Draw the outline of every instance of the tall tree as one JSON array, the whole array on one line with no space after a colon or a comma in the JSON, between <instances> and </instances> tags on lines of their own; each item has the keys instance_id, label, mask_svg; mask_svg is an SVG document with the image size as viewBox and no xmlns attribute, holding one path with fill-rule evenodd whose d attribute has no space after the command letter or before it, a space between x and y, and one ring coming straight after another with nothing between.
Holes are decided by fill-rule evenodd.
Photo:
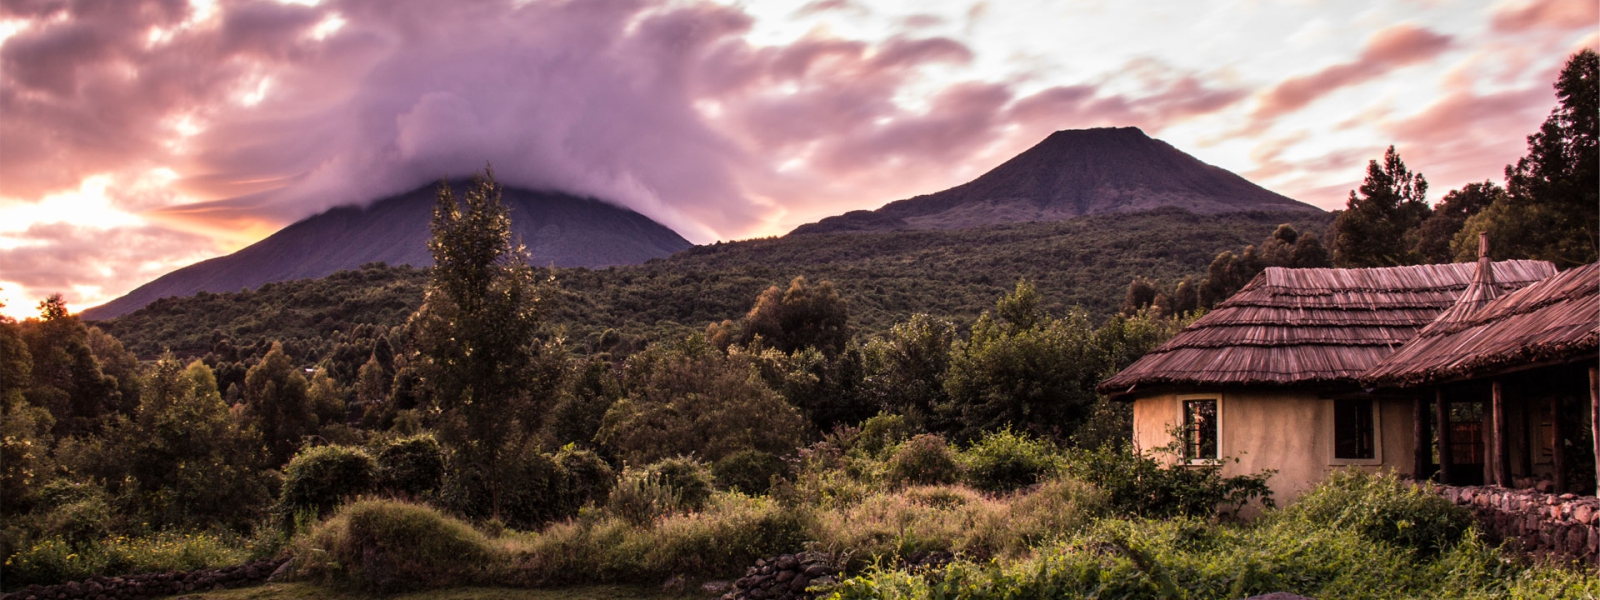
<instances>
[{"instance_id":1,"label":"tall tree","mask_svg":"<svg viewBox=\"0 0 1600 600\"><path fill-rule=\"evenodd\" d=\"M1450 191L1434 207L1432 215L1419 226L1415 239L1414 251L1426 263L1450 263L1455 257L1452 247L1453 241L1468 219L1478 214L1505 195L1505 190L1491 181L1468 183L1460 189ZM1473 241L1473 257L1476 258L1476 236Z\"/></svg>"},{"instance_id":2,"label":"tall tree","mask_svg":"<svg viewBox=\"0 0 1600 600\"><path fill-rule=\"evenodd\" d=\"M1538 131L1527 137L1528 154L1506 170L1507 195L1467 222L1455 241L1456 259L1471 258L1478 232L1490 233L1492 255L1497 258L1529 258L1549 260L1563 268L1593 262L1600 256L1600 147L1600 114L1600 54L1587 48L1570 57L1554 86L1559 103Z\"/></svg>"},{"instance_id":3,"label":"tall tree","mask_svg":"<svg viewBox=\"0 0 1600 600\"><path fill-rule=\"evenodd\" d=\"M1412 244L1407 244L1407 234L1429 217L1431 210L1425 201L1428 184L1422 174L1411 172L1391 145L1385 153L1381 164L1376 160L1369 162L1366 178L1358 190L1351 191L1345 210L1339 212L1330 226L1328 236L1335 265L1341 267L1375 267L1417 264L1421 259L1411 251Z\"/></svg>"},{"instance_id":4,"label":"tall tree","mask_svg":"<svg viewBox=\"0 0 1600 600\"><path fill-rule=\"evenodd\" d=\"M266 355L247 372L242 397L247 415L259 429L268 447L275 466L284 465L300 446L305 437L315 432L317 421L315 410L308 397L309 387L308 381L287 355L281 343L274 342Z\"/></svg>"},{"instance_id":5,"label":"tall tree","mask_svg":"<svg viewBox=\"0 0 1600 600\"><path fill-rule=\"evenodd\" d=\"M431 225L430 251L435 262L423 305L408 322L415 359L409 362L416 368L439 415L440 439L452 450L456 474L473 482L459 488L490 496L460 499L463 506L482 507L498 517L509 491L505 482L514 478L496 476L498 468L511 468L534 438L552 382L538 359L541 345L536 335L542 321L543 292L528 261L526 249L512 240L510 215L490 169L474 176L459 201L447 181L440 184Z\"/></svg>"}]
</instances>

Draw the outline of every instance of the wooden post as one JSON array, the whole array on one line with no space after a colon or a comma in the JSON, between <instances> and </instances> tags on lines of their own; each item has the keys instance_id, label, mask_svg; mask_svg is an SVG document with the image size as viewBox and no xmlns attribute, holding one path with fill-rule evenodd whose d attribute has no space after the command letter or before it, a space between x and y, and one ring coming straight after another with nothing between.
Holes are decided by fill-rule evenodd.
<instances>
[{"instance_id":1,"label":"wooden post","mask_svg":"<svg viewBox=\"0 0 1600 600\"><path fill-rule=\"evenodd\" d=\"M1565 460L1563 448L1564 432L1561 409L1565 406L1566 397L1562 396L1550 399L1551 422L1553 438L1552 459L1554 493L1559 494L1566 492Z\"/></svg>"},{"instance_id":2,"label":"wooden post","mask_svg":"<svg viewBox=\"0 0 1600 600\"><path fill-rule=\"evenodd\" d=\"M1589 371L1591 406L1591 421L1592 437L1595 455L1596 481L1600 483L1600 368L1591 365ZM1597 495L1600 495L1600 484L1597 484Z\"/></svg>"},{"instance_id":3,"label":"wooden post","mask_svg":"<svg viewBox=\"0 0 1600 600\"><path fill-rule=\"evenodd\" d=\"M1439 461L1438 481L1443 484L1452 484L1449 474L1453 465L1450 431L1451 424L1449 414L1449 404L1445 397L1443 389L1439 387L1436 391L1436 420L1437 450Z\"/></svg>"},{"instance_id":4,"label":"wooden post","mask_svg":"<svg viewBox=\"0 0 1600 600\"><path fill-rule=\"evenodd\" d=\"M1428 419L1427 402L1425 396L1418 394L1413 400L1414 451L1413 480L1422 481L1427 479L1431 453L1428 442Z\"/></svg>"},{"instance_id":5,"label":"wooden post","mask_svg":"<svg viewBox=\"0 0 1600 600\"><path fill-rule=\"evenodd\" d=\"M1492 426L1491 439L1494 481L1495 485L1506 488L1511 488L1509 449L1507 443L1507 426L1505 420L1505 414L1501 380L1495 379L1492 383Z\"/></svg>"}]
</instances>

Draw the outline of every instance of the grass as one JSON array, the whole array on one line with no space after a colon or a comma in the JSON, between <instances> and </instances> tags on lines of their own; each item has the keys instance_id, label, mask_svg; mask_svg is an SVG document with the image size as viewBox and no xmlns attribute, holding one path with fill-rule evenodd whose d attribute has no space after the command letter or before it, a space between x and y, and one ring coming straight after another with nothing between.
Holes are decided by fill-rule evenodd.
<instances>
[{"instance_id":1,"label":"grass","mask_svg":"<svg viewBox=\"0 0 1600 600\"><path fill-rule=\"evenodd\" d=\"M666 591L654 587L609 585L570 587L547 589L527 589L484 587L467 587L425 591L392 595L377 595L365 592L301 583L274 584L212 592L188 593L182 597L197 600L371 600L381 598L385 600L584 600L681 600L691 598L703 598L703 595L689 595Z\"/></svg>"}]
</instances>

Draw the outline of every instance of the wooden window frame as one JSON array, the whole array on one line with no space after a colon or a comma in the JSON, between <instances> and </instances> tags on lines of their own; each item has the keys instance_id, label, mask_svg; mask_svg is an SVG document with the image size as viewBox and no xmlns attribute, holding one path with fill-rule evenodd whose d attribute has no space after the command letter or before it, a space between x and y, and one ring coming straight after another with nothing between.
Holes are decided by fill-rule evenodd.
<instances>
[{"instance_id":1,"label":"wooden window frame","mask_svg":"<svg viewBox=\"0 0 1600 600\"><path fill-rule=\"evenodd\" d=\"M1384 464L1383 455L1383 404L1377 397L1368 398L1347 398L1329 399L1324 402L1325 427L1328 433L1326 447L1327 464L1335 466L1379 466ZM1343 400L1364 400L1370 403L1372 418L1372 438L1373 454L1372 458L1341 458L1337 457L1338 435L1336 423L1337 403Z\"/></svg>"},{"instance_id":2,"label":"wooden window frame","mask_svg":"<svg viewBox=\"0 0 1600 600\"><path fill-rule=\"evenodd\" d=\"M1225 455L1223 442L1225 421L1223 396L1219 394L1188 394L1177 396L1178 420L1180 435L1179 442L1182 449L1181 460L1185 465L1194 466L1211 466L1221 464L1221 457ZM1194 401L1210 401L1215 403L1216 409L1215 424L1216 452L1217 456L1212 458L1196 458L1189 456L1188 421L1187 403Z\"/></svg>"}]
</instances>

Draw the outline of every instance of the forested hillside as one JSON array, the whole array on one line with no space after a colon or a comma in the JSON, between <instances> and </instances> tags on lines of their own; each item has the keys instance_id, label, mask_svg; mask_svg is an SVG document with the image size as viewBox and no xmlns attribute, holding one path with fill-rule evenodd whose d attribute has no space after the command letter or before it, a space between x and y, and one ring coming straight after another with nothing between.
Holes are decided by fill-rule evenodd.
<instances>
[{"instance_id":1,"label":"forested hillside","mask_svg":"<svg viewBox=\"0 0 1600 600\"><path fill-rule=\"evenodd\" d=\"M763 288L785 285L795 276L832 281L849 304L851 324L861 332L881 331L915 313L928 313L967 323L1023 278L1034 282L1051 311L1079 305L1100 321L1120 308L1129 280L1139 277L1172 282L1185 276L1202 275L1218 253L1257 243L1286 221L1300 231L1321 232L1329 216L1311 213L1236 213L1203 216L1172 208L1143 213L966 229L792 236L699 246L643 265L602 269L553 269L559 290L550 323L564 330L568 341L595 350L630 352L652 342L743 315ZM384 330L399 324L420 305L426 270L371 265L320 279L269 284L252 291L163 299L129 315L98 323L143 358L154 358L166 348L181 356L202 356L226 339L231 347L249 347L270 339L283 341L287 353L308 362L335 351L334 331L346 339L360 323Z\"/></svg>"}]
</instances>

